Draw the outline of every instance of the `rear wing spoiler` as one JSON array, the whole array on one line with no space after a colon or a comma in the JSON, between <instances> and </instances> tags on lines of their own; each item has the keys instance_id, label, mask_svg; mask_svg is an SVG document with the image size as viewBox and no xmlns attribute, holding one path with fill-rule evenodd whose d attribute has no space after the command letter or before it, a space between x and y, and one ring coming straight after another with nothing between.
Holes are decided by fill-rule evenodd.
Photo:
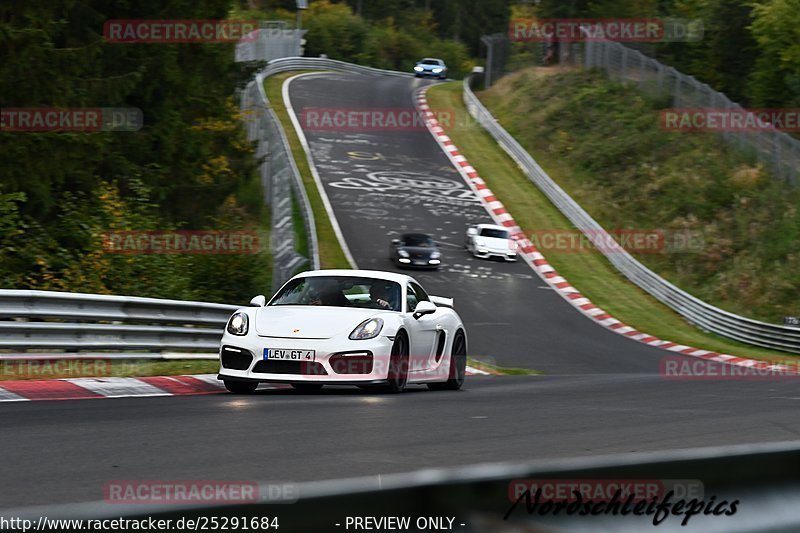
<instances>
[{"instance_id":1,"label":"rear wing spoiler","mask_svg":"<svg viewBox=\"0 0 800 533\"><path fill-rule=\"evenodd\" d=\"M454 308L454 302L453 298L448 298L436 296L429 296L431 302L435 304L438 307L443 307Z\"/></svg>"}]
</instances>

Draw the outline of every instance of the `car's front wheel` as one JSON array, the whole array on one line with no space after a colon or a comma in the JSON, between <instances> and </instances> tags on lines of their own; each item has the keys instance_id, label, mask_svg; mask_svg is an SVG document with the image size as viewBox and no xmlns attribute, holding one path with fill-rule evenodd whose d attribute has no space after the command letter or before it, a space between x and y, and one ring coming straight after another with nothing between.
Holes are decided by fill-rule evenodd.
<instances>
[{"instance_id":1,"label":"car's front wheel","mask_svg":"<svg viewBox=\"0 0 800 533\"><path fill-rule=\"evenodd\" d=\"M405 389L408 379L409 357L409 344L408 339L405 333L402 331L397 334L392 347L388 372L388 380L386 388L388 392L395 393L401 392Z\"/></svg>"},{"instance_id":2,"label":"car's front wheel","mask_svg":"<svg viewBox=\"0 0 800 533\"><path fill-rule=\"evenodd\" d=\"M228 391L234 394L252 394L256 390L258 386L258 382L224 380L224 385Z\"/></svg>"},{"instance_id":3,"label":"car's front wheel","mask_svg":"<svg viewBox=\"0 0 800 533\"><path fill-rule=\"evenodd\" d=\"M450 367L448 379L446 382L428 384L429 389L434 390L458 390L462 387L465 380L467 356L466 355L467 350L465 334L459 329L454 340L451 355Z\"/></svg>"}]
</instances>

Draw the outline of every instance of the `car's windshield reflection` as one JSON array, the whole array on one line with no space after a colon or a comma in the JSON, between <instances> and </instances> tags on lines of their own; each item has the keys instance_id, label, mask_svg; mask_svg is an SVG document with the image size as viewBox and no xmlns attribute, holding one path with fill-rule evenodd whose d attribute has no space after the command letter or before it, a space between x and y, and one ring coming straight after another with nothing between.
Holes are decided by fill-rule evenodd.
<instances>
[{"instance_id":1,"label":"car's windshield reflection","mask_svg":"<svg viewBox=\"0 0 800 533\"><path fill-rule=\"evenodd\" d=\"M375 309L390 311L402 311L401 286L396 282L380 279L343 276L313 276L294 279L281 289L268 305L272 306L291 305L344 307Z\"/></svg>"}]
</instances>

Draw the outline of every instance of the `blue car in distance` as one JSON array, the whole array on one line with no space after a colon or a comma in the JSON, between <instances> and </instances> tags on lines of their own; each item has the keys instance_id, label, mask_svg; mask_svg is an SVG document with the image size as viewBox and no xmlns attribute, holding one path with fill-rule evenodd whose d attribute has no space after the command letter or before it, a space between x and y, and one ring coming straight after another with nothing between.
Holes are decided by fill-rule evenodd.
<instances>
[{"instance_id":1,"label":"blue car in distance","mask_svg":"<svg viewBox=\"0 0 800 533\"><path fill-rule=\"evenodd\" d=\"M447 78L448 71L447 67L442 59L434 58L424 58L418 62L414 68L414 72L416 77L430 76L436 78L443 79Z\"/></svg>"}]
</instances>

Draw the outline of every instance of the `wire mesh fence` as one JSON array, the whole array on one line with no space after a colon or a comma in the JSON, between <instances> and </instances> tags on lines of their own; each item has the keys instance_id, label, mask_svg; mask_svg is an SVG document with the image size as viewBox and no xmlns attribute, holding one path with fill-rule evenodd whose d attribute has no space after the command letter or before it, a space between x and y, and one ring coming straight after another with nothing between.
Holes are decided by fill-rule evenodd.
<instances>
[{"instance_id":1,"label":"wire mesh fence","mask_svg":"<svg viewBox=\"0 0 800 533\"><path fill-rule=\"evenodd\" d=\"M302 49L303 37L308 30L292 29L283 21L264 21L261 28L249 34L236 44L235 60L239 62L256 61L268 61L280 58L302 56Z\"/></svg>"},{"instance_id":2,"label":"wire mesh fence","mask_svg":"<svg viewBox=\"0 0 800 533\"><path fill-rule=\"evenodd\" d=\"M503 43L497 34L484 38L491 38L491 49L496 50L511 50L508 54L487 54L486 72L491 73L486 82L487 87L494 83L503 75L527 66L558 64L602 69L613 79L638 85L641 91L674 109L706 111L729 116L745 117L753 114L711 87L656 60L635 49L617 42L591 39L581 42L509 42L508 36ZM767 126L751 130L720 128L715 131L728 143L769 169L775 178L797 185L800 181L800 141L779 129Z\"/></svg>"},{"instance_id":3,"label":"wire mesh fence","mask_svg":"<svg viewBox=\"0 0 800 533\"><path fill-rule=\"evenodd\" d=\"M644 93L653 97L669 101L672 108L682 109L712 110L730 115L744 116L749 112L719 92L691 76L684 74L618 42L604 41L588 41L582 44L582 57L577 57L586 68L598 68L604 70L613 79L637 84ZM719 133L724 140L756 159L773 173L775 177L796 185L800 182L800 141L777 129L768 127L753 131L737 131L733 128L721 129Z\"/></svg>"}]
</instances>

